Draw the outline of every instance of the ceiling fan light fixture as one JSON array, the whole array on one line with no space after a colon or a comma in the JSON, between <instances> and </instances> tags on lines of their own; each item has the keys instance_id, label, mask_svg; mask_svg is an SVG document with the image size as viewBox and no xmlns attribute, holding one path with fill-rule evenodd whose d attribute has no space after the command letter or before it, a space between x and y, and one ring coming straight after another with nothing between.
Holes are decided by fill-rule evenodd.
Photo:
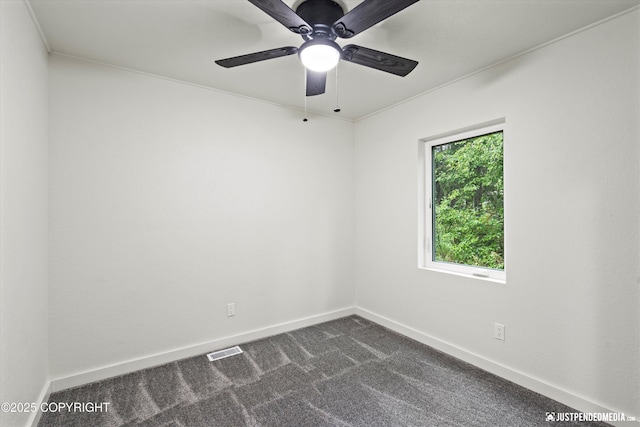
<instances>
[{"instance_id":1,"label":"ceiling fan light fixture","mask_svg":"<svg viewBox=\"0 0 640 427\"><path fill-rule=\"evenodd\" d=\"M319 72L325 72L334 68L339 62L341 55L341 49L337 43L329 39L321 39L323 38L306 41L299 49L299 56L302 63L308 70Z\"/></svg>"},{"instance_id":2,"label":"ceiling fan light fixture","mask_svg":"<svg viewBox=\"0 0 640 427\"><path fill-rule=\"evenodd\" d=\"M293 9L283 0L248 0L290 31L301 36L305 42L298 48L294 46L287 46L214 61L220 66L229 68L292 55L297 52L306 72L305 76L306 96L325 94L328 71L335 67L342 60L403 77L410 73L419 62L387 53L352 44L346 45L344 49L335 42L336 38L349 39L410 6L420 0L363 0L356 6L347 12L343 0L296 0Z\"/></svg>"}]
</instances>

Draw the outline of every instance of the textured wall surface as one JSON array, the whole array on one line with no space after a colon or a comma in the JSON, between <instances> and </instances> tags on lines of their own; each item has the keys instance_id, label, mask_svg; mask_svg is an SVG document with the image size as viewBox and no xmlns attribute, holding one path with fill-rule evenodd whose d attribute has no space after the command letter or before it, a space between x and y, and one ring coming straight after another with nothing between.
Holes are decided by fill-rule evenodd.
<instances>
[{"instance_id":1,"label":"textured wall surface","mask_svg":"<svg viewBox=\"0 0 640 427\"><path fill-rule=\"evenodd\" d=\"M300 112L150 76L55 56L50 60L51 104L50 114L51 376L60 377L198 344L305 317L353 306L353 123L319 117L304 123ZM236 317L227 317L227 303L236 302Z\"/></svg>"},{"instance_id":2,"label":"textured wall surface","mask_svg":"<svg viewBox=\"0 0 640 427\"><path fill-rule=\"evenodd\" d=\"M0 4L0 251L0 402L36 402L42 397L48 378L48 333L47 326L48 304L47 179L47 100L48 86L47 53L23 1L3 0ZM32 414L28 412L3 413L0 413L0 424L4 426L24 425Z\"/></svg>"},{"instance_id":3,"label":"textured wall surface","mask_svg":"<svg viewBox=\"0 0 640 427\"><path fill-rule=\"evenodd\" d=\"M608 408L640 415L638 250L640 113L639 96L640 11L634 11L466 78L356 123L356 302L358 306L515 371ZM506 285L417 269L418 213L418 140L502 117L506 118L505 141L505 205ZM505 324L507 341L501 343L493 338L493 322Z\"/></svg>"}]
</instances>

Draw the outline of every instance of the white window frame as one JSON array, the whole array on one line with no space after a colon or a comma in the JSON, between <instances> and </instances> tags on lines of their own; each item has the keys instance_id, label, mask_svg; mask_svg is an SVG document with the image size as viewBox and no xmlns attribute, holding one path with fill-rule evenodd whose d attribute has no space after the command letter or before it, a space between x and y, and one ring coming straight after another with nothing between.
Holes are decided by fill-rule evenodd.
<instances>
[{"instance_id":1,"label":"white window frame","mask_svg":"<svg viewBox=\"0 0 640 427\"><path fill-rule=\"evenodd\" d=\"M499 131L503 131L503 147L506 140L506 133L505 118L496 120L424 138L419 141L419 220L418 264L419 268L469 277L501 283L506 283L506 254L505 258L505 270L499 270L433 260L433 246L432 242L433 230L433 215L432 196L433 192L432 147L440 145L459 141Z\"/></svg>"}]
</instances>

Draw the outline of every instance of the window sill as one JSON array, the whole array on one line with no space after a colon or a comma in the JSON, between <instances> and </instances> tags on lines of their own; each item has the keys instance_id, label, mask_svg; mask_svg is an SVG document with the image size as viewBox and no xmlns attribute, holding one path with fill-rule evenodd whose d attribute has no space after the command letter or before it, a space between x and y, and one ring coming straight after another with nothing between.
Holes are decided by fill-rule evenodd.
<instances>
[{"instance_id":1,"label":"window sill","mask_svg":"<svg viewBox=\"0 0 640 427\"><path fill-rule=\"evenodd\" d=\"M491 277L482 276L469 273L454 271L449 270L445 269L431 267L419 266L418 269L428 271L453 275L478 280L500 284L506 284L506 279Z\"/></svg>"}]
</instances>

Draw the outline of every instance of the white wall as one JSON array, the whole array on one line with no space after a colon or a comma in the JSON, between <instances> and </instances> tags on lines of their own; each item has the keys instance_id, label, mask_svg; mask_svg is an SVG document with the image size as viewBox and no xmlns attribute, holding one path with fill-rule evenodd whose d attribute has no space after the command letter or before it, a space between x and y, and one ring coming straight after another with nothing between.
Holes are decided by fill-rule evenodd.
<instances>
[{"instance_id":1,"label":"white wall","mask_svg":"<svg viewBox=\"0 0 640 427\"><path fill-rule=\"evenodd\" d=\"M639 238L640 44L640 11L635 11L439 89L356 123L356 300L359 307L397 325L405 326L449 348L458 347L471 358L482 359L603 407L640 416ZM505 190L507 283L503 285L417 269L418 190L417 163L419 139L506 116L505 151ZM493 322L506 324L506 343L493 339Z\"/></svg>"},{"instance_id":2,"label":"white wall","mask_svg":"<svg viewBox=\"0 0 640 427\"><path fill-rule=\"evenodd\" d=\"M51 376L58 378L206 342L353 306L353 123L318 116L303 124L301 112L176 82L54 55L50 61L50 306ZM226 304L237 303L237 316L226 318Z\"/></svg>"},{"instance_id":3,"label":"white wall","mask_svg":"<svg viewBox=\"0 0 640 427\"><path fill-rule=\"evenodd\" d=\"M47 54L35 26L23 1L2 0L0 6L0 252L0 402L37 402L46 392L48 381L47 317L48 293L47 192ZM0 413L0 424L4 426L25 425L32 413Z\"/></svg>"}]
</instances>

